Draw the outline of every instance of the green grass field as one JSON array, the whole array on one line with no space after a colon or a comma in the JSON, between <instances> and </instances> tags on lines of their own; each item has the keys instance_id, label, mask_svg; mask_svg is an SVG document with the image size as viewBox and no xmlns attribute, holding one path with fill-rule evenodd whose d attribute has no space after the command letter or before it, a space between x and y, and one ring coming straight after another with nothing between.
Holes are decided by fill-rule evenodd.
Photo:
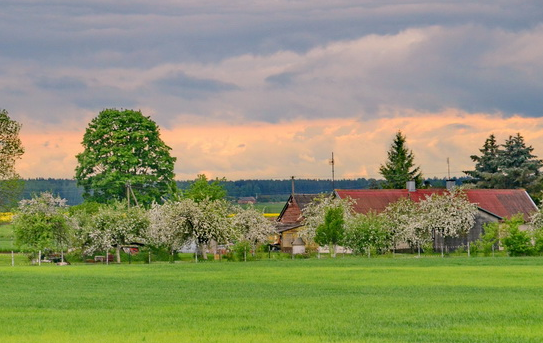
<instances>
[{"instance_id":1,"label":"green grass field","mask_svg":"<svg viewBox=\"0 0 543 343\"><path fill-rule=\"evenodd\" d=\"M14 248L13 244L13 230L11 225L5 224L0 224L0 252L5 251L9 251Z\"/></svg>"},{"instance_id":2,"label":"green grass field","mask_svg":"<svg viewBox=\"0 0 543 343\"><path fill-rule=\"evenodd\" d=\"M477 258L453 257L444 259L435 257L413 258L352 258L243 262L220 262L163 264L40 266L8 266L9 255L0 255L4 262L0 264L0 342L346 342L543 342L543 258Z\"/></svg>"}]
</instances>

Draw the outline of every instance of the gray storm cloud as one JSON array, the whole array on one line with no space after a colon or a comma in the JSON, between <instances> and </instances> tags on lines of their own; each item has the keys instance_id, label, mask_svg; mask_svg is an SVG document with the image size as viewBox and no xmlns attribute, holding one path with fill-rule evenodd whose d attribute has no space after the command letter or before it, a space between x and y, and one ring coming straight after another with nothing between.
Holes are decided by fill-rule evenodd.
<instances>
[{"instance_id":1,"label":"gray storm cloud","mask_svg":"<svg viewBox=\"0 0 543 343\"><path fill-rule=\"evenodd\" d=\"M392 107L394 115L401 115L401 108L432 112L454 107L467 112L484 112L535 117L543 113L540 95L543 91L543 4L539 1L352 1L292 1L257 2L233 1L209 4L198 1L55 1L4 1L0 21L0 42L4 48L0 53L0 100L15 118L29 116L44 122L60 122L67 117L73 118L80 109L82 122L105 107L131 107L151 110L159 124L170 125L175 118L189 116L228 121L256 121L275 122L297 118L376 117Z\"/></svg>"}]
</instances>

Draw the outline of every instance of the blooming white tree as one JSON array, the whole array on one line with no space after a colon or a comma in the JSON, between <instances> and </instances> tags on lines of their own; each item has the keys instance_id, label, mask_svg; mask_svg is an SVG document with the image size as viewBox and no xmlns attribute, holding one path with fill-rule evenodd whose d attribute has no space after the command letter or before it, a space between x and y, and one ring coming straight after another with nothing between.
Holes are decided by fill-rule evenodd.
<instances>
[{"instance_id":1,"label":"blooming white tree","mask_svg":"<svg viewBox=\"0 0 543 343\"><path fill-rule=\"evenodd\" d=\"M166 248L169 252L173 261L173 254L177 251L190 240L189 233L191 224L197 221L194 217L200 213L196 203L190 199L186 199L179 201L169 201L161 205L154 203L149 212L150 224L145 232L145 236L148 244L157 247Z\"/></svg>"},{"instance_id":2,"label":"blooming white tree","mask_svg":"<svg viewBox=\"0 0 543 343\"><path fill-rule=\"evenodd\" d=\"M438 233L443 237L459 237L467 234L475 223L475 219L478 209L477 205L470 202L463 190L459 188L454 188L441 194L434 193L419 203L419 210L421 214L423 223L430 232Z\"/></svg>"},{"instance_id":3,"label":"blooming white tree","mask_svg":"<svg viewBox=\"0 0 543 343\"><path fill-rule=\"evenodd\" d=\"M20 246L25 246L34 251L49 249L63 249L67 248L71 240L71 234L75 223L66 215L66 200L55 196L49 192L44 192L27 200L21 200L16 214L13 219L13 224L16 242Z\"/></svg>"},{"instance_id":4,"label":"blooming white tree","mask_svg":"<svg viewBox=\"0 0 543 343\"><path fill-rule=\"evenodd\" d=\"M353 203L351 198L343 199L329 195L322 194L317 197L302 210L302 213L304 229L300 233L306 242L314 241L317 228L325 222L325 216L329 209L334 208L341 208L344 220L348 220L349 217L353 215L352 207Z\"/></svg>"},{"instance_id":5,"label":"blooming white tree","mask_svg":"<svg viewBox=\"0 0 543 343\"><path fill-rule=\"evenodd\" d=\"M407 198L403 198L389 205L384 212L394 232L394 238L396 242L403 240L418 248L419 248L432 241L432 234L438 232L444 237L458 237L468 233L470 229L475 223L475 218L478 209L477 205L470 202L462 189L455 189L439 194L435 193L416 203Z\"/></svg>"},{"instance_id":6,"label":"blooming white tree","mask_svg":"<svg viewBox=\"0 0 543 343\"><path fill-rule=\"evenodd\" d=\"M198 246L203 259L207 259L207 250L209 243L213 241L222 244L227 242L235 237L235 232L230 222L228 217L230 213L230 206L227 201L220 199L216 200L204 199L197 203L199 211L197 212L198 216L189 228L189 236L194 239Z\"/></svg>"},{"instance_id":7,"label":"blooming white tree","mask_svg":"<svg viewBox=\"0 0 543 343\"><path fill-rule=\"evenodd\" d=\"M255 209L251 206L245 209L238 206L235 209L235 214L231 219L231 224L236 233L238 240L246 241L251 244L253 251L255 250L257 245L263 243L268 242L270 236L275 235L275 227L271 221L264 217L263 213Z\"/></svg>"},{"instance_id":8,"label":"blooming white tree","mask_svg":"<svg viewBox=\"0 0 543 343\"><path fill-rule=\"evenodd\" d=\"M82 228L85 232L80 234L88 236L85 252L91 254L97 251L107 251L113 248L116 248L116 258L118 263L120 263L120 252L122 245L126 245L135 242L141 242L144 240L143 235L149 224L149 220L147 211L140 207L133 207L127 208L125 204L118 202L99 208L97 213L91 218L90 227Z\"/></svg>"},{"instance_id":9,"label":"blooming white tree","mask_svg":"<svg viewBox=\"0 0 543 343\"><path fill-rule=\"evenodd\" d=\"M418 205L409 199L407 198L400 198L399 200L390 204L383 213L390 228L392 244L395 247L397 243L404 241L408 242L413 246L419 246L431 238L430 233L424 230L424 225L422 225L418 210Z\"/></svg>"}]
</instances>

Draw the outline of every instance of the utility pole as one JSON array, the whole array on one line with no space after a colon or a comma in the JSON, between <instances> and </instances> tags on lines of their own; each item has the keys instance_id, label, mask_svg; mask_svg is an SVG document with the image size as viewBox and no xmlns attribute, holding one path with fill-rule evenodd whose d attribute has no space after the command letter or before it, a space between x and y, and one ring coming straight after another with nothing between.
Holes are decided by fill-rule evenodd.
<instances>
[{"instance_id":1,"label":"utility pole","mask_svg":"<svg viewBox=\"0 0 543 343\"><path fill-rule=\"evenodd\" d=\"M126 185L127 191L127 198L128 208L130 208L130 197L132 197L136 206L140 206L139 205L132 188L131 185L130 181L127 181Z\"/></svg>"},{"instance_id":2,"label":"utility pole","mask_svg":"<svg viewBox=\"0 0 543 343\"><path fill-rule=\"evenodd\" d=\"M332 172L332 190L335 190L335 172L334 167L335 165L334 154L332 151L332 157L329 161L330 166L331 164Z\"/></svg>"},{"instance_id":3,"label":"utility pole","mask_svg":"<svg viewBox=\"0 0 543 343\"><path fill-rule=\"evenodd\" d=\"M129 209L130 207L130 181L127 181L126 185L126 189L127 205Z\"/></svg>"}]
</instances>

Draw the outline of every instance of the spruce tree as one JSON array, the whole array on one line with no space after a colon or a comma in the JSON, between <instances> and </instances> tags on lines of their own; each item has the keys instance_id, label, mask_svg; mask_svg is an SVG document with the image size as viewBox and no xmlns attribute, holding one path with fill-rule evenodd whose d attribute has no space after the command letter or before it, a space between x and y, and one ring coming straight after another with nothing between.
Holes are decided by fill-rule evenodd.
<instances>
[{"instance_id":1,"label":"spruce tree","mask_svg":"<svg viewBox=\"0 0 543 343\"><path fill-rule=\"evenodd\" d=\"M479 150L482 156L472 155L470 157L475 164L475 169L470 171L464 171L464 173L474 178L478 188L495 188L495 186L502 182L499 159L500 153L500 147L497 143L495 136L492 133L485 141L483 147Z\"/></svg>"},{"instance_id":2,"label":"spruce tree","mask_svg":"<svg viewBox=\"0 0 543 343\"><path fill-rule=\"evenodd\" d=\"M536 194L541 187L541 178L539 169L543 166L543 161L539 159L533 153L533 147L527 146L522 136L518 132L515 136L511 136L501 145L497 145L494 135L490 135L485 142L482 149L478 150L483 154L480 156L472 155L471 158L476 163L475 170L463 172L474 178L473 182L479 188L501 188L505 189L524 188L530 192L532 196Z\"/></svg>"},{"instance_id":3,"label":"spruce tree","mask_svg":"<svg viewBox=\"0 0 543 343\"><path fill-rule=\"evenodd\" d=\"M414 155L412 151L407 148L405 135L404 137L400 131L398 131L388 152L388 159L385 164L380 167L379 172L386 180L383 184L383 188L392 189L401 189L406 187L407 181L415 181L417 187L421 187L423 183L420 167L414 167Z\"/></svg>"},{"instance_id":4,"label":"spruce tree","mask_svg":"<svg viewBox=\"0 0 543 343\"><path fill-rule=\"evenodd\" d=\"M530 188L540 175L539 170L543 165L543 161L537 158L532 152L534 149L530 146L526 146L524 139L518 132L516 136L510 136L502 146L503 148L499 155L499 162L501 170L504 176L504 181L503 188Z\"/></svg>"}]
</instances>

